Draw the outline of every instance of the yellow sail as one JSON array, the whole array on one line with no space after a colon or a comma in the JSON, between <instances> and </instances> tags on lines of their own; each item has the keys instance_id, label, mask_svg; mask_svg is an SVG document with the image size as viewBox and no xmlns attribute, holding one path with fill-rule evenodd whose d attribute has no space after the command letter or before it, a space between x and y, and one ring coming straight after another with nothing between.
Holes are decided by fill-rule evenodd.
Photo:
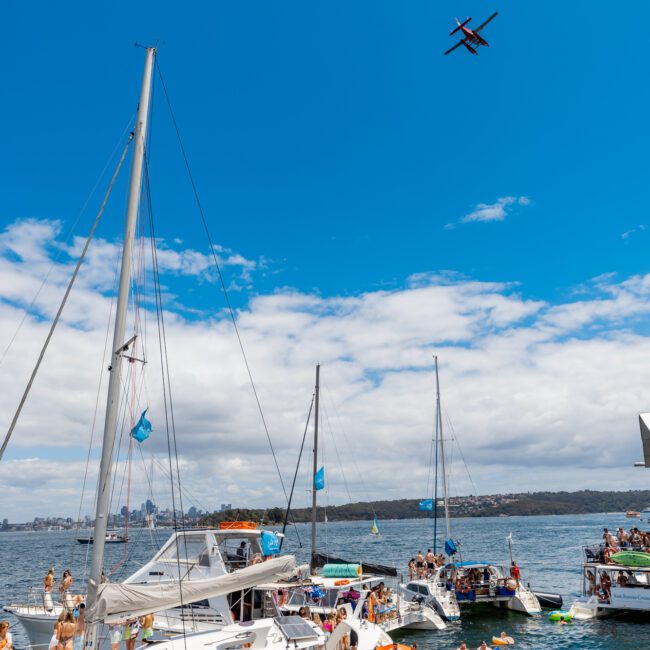
<instances>
[{"instance_id":1,"label":"yellow sail","mask_svg":"<svg viewBox=\"0 0 650 650\"><path fill-rule=\"evenodd\" d=\"M374 535L379 535L379 531L377 523L377 518L375 517L373 521L373 524L371 532Z\"/></svg>"}]
</instances>

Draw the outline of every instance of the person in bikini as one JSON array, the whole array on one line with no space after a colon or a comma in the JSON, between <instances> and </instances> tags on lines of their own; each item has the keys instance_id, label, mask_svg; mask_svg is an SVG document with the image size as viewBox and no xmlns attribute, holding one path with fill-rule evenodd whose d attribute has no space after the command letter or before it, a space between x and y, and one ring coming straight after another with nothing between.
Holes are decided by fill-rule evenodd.
<instances>
[{"instance_id":1,"label":"person in bikini","mask_svg":"<svg viewBox=\"0 0 650 650\"><path fill-rule=\"evenodd\" d=\"M67 611L63 622L59 625L57 633L58 639L57 650L73 650L73 643L76 626L75 620L72 611Z\"/></svg>"},{"instance_id":2,"label":"person in bikini","mask_svg":"<svg viewBox=\"0 0 650 650\"><path fill-rule=\"evenodd\" d=\"M412 557L408 564L409 578L409 580L414 580L416 577L416 568L415 559L413 558Z\"/></svg>"},{"instance_id":3,"label":"person in bikini","mask_svg":"<svg viewBox=\"0 0 650 650\"><path fill-rule=\"evenodd\" d=\"M48 650L56 650L58 643L58 627L62 624L64 620L66 615L66 611L64 609L60 614L58 618L53 627L53 635L49 643Z\"/></svg>"},{"instance_id":4,"label":"person in bikini","mask_svg":"<svg viewBox=\"0 0 650 650\"><path fill-rule=\"evenodd\" d=\"M73 579L69 570L65 570L63 574L61 582L59 586L59 590L61 594L61 599L64 606L68 609L72 609L72 599L70 593L70 589L73 583Z\"/></svg>"},{"instance_id":5,"label":"person in bikini","mask_svg":"<svg viewBox=\"0 0 650 650\"><path fill-rule=\"evenodd\" d=\"M54 568L50 568L48 572L43 581L44 587L44 605L47 611L51 611L53 608L52 596L52 592L55 580L55 575Z\"/></svg>"}]
</instances>

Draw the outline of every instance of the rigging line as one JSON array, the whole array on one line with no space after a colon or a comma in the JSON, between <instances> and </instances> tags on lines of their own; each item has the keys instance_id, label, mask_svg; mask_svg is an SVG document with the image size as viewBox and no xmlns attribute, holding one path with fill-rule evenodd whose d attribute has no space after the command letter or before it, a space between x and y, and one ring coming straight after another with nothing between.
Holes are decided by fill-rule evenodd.
<instances>
[{"instance_id":1,"label":"rigging line","mask_svg":"<svg viewBox=\"0 0 650 650\"><path fill-rule=\"evenodd\" d=\"M454 426L448 413L445 408L445 415L447 419L449 425L451 429L453 438L457 446L462 460L468 475L471 484L475 495L479 493L474 482L468 466L465 459L460 442L455 432Z\"/></svg>"},{"instance_id":2,"label":"rigging line","mask_svg":"<svg viewBox=\"0 0 650 650\"><path fill-rule=\"evenodd\" d=\"M346 478L338 448L332 427L329 418L328 412L323 403L324 399L321 403L321 407L323 411L335 451L335 453L339 466L345 489L350 503L352 502L352 497L350 492L348 483ZM374 509L373 512L374 515Z\"/></svg>"},{"instance_id":3,"label":"rigging line","mask_svg":"<svg viewBox=\"0 0 650 650\"><path fill-rule=\"evenodd\" d=\"M152 201L151 200L149 168L149 156L145 151L144 162L145 188L147 201L154 273L153 272L154 290L158 296L160 328L162 335L162 345L165 354L161 356L161 369L167 378L167 391L169 398L169 410L177 479L179 487L179 501L182 527L185 528L185 517L181 486L179 459L176 435L172 393L167 344L163 305L156 243ZM187 556L187 537L183 536L185 551Z\"/></svg>"},{"instance_id":4,"label":"rigging line","mask_svg":"<svg viewBox=\"0 0 650 650\"><path fill-rule=\"evenodd\" d=\"M120 136L113 150L107 159L104 166L91 190L83 204L75 220L68 230L68 233L64 240L67 245L71 241L72 235L85 211L89 203L104 175L110 163L113 159L127 131L132 127L135 115L135 112L129 119L129 121ZM15 331L0 357L0 367L4 361L5 358L21 329L27 317L31 311L57 262L64 251L64 247L60 246L48 270L37 291L29 305L24 311L23 315Z\"/></svg>"},{"instance_id":5,"label":"rigging line","mask_svg":"<svg viewBox=\"0 0 650 650\"><path fill-rule=\"evenodd\" d=\"M173 476L172 449L170 434L170 422L168 406L168 387L166 381L165 365L166 345L163 351L163 341L165 336L164 329L162 301L159 276L159 272L151 201L148 201L148 211L150 234L150 241L152 257L153 283L155 300L159 350L161 365L161 374L163 393L164 409L170 476L173 518L174 526L177 531L176 501ZM179 577L179 591L181 603L181 608L184 608L184 602L181 575L180 551L177 534L175 539L177 568ZM145 190L148 196L150 192L148 169L148 158L145 150L144 163ZM184 649L187 650L185 617L182 617ZM183 536L185 544L185 552L187 557L187 540L184 531ZM181 517L183 521L183 514L181 510Z\"/></svg>"},{"instance_id":6,"label":"rigging line","mask_svg":"<svg viewBox=\"0 0 650 650\"><path fill-rule=\"evenodd\" d=\"M303 451L307 435L312 411L315 399L315 393L313 393L306 421L302 440L298 458L291 488L289 500L285 514L282 531L283 537L287 526L289 514L291 513L291 505ZM298 538L299 547L302 548L302 545L298 530L295 524L295 520L292 515L292 522ZM284 537L280 541L280 549L281 549Z\"/></svg>"},{"instance_id":7,"label":"rigging line","mask_svg":"<svg viewBox=\"0 0 650 650\"><path fill-rule=\"evenodd\" d=\"M131 134L125 146L118 164L87 239L81 254L78 260L56 315L52 323L48 334L40 353L26 388L24 392L2 445L0 448L0 461L3 456L14 430L23 407L25 403L52 337L73 286L94 234L118 175L121 168L130 144L133 138L133 134Z\"/></svg>"},{"instance_id":8,"label":"rigging line","mask_svg":"<svg viewBox=\"0 0 650 650\"><path fill-rule=\"evenodd\" d=\"M207 506L203 503L191 492L185 487L184 487L178 486L179 492L182 488L182 490L189 498L192 503L198 505L202 509L207 512L208 510ZM154 457L152 459L156 466L163 471L166 478L171 478L168 473L168 471L164 464Z\"/></svg>"},{"instance_id":9,"label":"rigging line","mask_svg":"<svg viewBox=\"0 0 650 650\"><path fill-rule=\"evenodd\" d=\"M176 119L158 61L156 60L155 65L158 72L168 107L192 188L213 259L227 307L234 329L261 419L272 454L276 469L286 502L288 503L289 499L279 466L260 400L236 320L234 312L217 257L214 244L212 240L194 179Z\"/></svg>"},{"instance_id":10,"label":"rigging line","mask_svg":"<svg viewBox=\"0 0 650 650\"><path fill-rule=\"evenodd\" d=\"M336 418L339 428L343 435L343 437L348 446L350 453L350 459L352 463L361 484L368 503L375 517L376 513L372 505L371 494L366 484L362 474L356 462L353 448L349 441L349 437L342 423L342 419L338 410L334 399L333 398L329 401L333 408L334 415ZM321 382L321 387L328 396L331 396L329 389L325 383Z\"/></svg>"},{"instance_id":11,"label":"rigging line","mask_svg":"<svg viewBox=\"0 0 650 650\"><path fill-rule=\"evenodd\" d=\"M100 396L104 373L104 365L106 357L106 352L108 345L114 300L114 290L116 285L117 277L118 263L115 267L113 286L113 291L112 291L106 330L105 341L100 368L100 373L91 429L91 433L85 467L77 519L76 530L78 533L84 499L90 460L94 438ZM71 543L70 566L74 565L75 550L76 546L74 538Z\"/></svg>"}]
</instances>

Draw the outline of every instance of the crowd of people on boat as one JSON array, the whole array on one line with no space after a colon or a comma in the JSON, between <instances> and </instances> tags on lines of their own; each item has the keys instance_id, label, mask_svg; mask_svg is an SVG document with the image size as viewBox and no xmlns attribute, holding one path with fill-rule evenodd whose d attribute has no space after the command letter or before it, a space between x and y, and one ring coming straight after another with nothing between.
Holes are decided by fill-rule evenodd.
<instances>
[{"instance_id":1,"label":"crowd of people on boat","mask_svg":"<svg viewBox=\"0 0 650 650\"><path fill-rule=\"evenodd\" d=\"M422 550L418 550L414 558L411 558L408 564L409 576L409 580L430 578L437 568L443 566L445 562L444 558L442 554L435 554L431 549L427 549L426 555L422 553Z\"/></svg>"},{"instance_id":2,"label":"crowd of people on boat","mask_svg":"<svg viewBox=\"0 0 650 650\"><path fill-rule=\"evenodd\" d=\"M323 616L317 613L312 613L309 606L301 606L298 611L298 615L302 618L312 622L322 629L326 634L328 638L332 635L338 626L346 620L348 614L344 606ZM358 635L355 630L351 629L342 636L338 646L339 650L356 650L358 643Z\"/></svg>"},{"instance_id":3,"label":"crowd of people on boat","mask_svg":"<svg viewBox=\"0 0 650 650\"><path fill-rule=\"evenodd\" d=\"M623 549L631 549L645 551L650 550L650 531L641 531L636 527L632 527L627 533L622 527L618 527L615 534L611 533L606 526L603 530L603 539L605 548L611 548L615 553Z\"/></svg>"}]
</instances>

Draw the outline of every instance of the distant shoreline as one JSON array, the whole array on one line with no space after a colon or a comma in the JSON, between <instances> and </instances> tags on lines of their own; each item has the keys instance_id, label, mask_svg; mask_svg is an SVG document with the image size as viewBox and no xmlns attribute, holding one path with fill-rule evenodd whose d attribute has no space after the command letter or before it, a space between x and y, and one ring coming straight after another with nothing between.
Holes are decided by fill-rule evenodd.
<instances>
[{"instance_id":1,"label":"distant shoreline","mask_svg":"<svg viewBox=\"0 0 650 650\"><path fill-rule=\"evenodd\" d=\"M583 490L572 492L540 492L482 495L454 496L449 499L452 518L599 514L624 514L628 511L642 511L650 506L650 490L608 491ZM317 520L323 522L327 513L327 521L370 521L375 515L381 520L431 519L434 514L430 511L420 511L418 505L420 499L399 499L364 502L317 508ZM285 510L280 507L262 509L236 508L204 516L198 520L186 521L186 525L217 526L221 521L250 521L276 526L284 522ZM20 524L7 524L0 527L0 532L26 532L36 530L46 530L47 526L36 526L31 522ZM311 509L307 508L293 509L288 523L305 523L311 521ZM74 524L69 524L61 529L70 530L75 528ZM438 507L438 516L442 517L442 508ZM87 529L89 522L84 522Z\"/></svg>"},{"instance_id":2,"label":"distant shoreline","mask_svg":"<svg viewBox=\"0 0 650 650\"><path fill-rule=\"evenodd\" d=\"M574 492L542 492L450 497L450 506L452 518L481 517L599 514L624 514L631 510L640 512L650 506L650 490L610 491L583 490ZM433 512L418 510L419 499L401 499L364 502L317 508L317 521L324 521L326 513L329 522L373 520L374 515L383 520L424 519L433 517ZM266 509L253 509L237 508L224 512L216 512L201 519L202 525L217 525L223 521L247 520L275 524L284 522L284 509L277 507ZM289 523L304 523L311 520L311 509L307 508L293 509ZM438 516L443 516L439 507Z\"/></svg>"}]
</instances>

